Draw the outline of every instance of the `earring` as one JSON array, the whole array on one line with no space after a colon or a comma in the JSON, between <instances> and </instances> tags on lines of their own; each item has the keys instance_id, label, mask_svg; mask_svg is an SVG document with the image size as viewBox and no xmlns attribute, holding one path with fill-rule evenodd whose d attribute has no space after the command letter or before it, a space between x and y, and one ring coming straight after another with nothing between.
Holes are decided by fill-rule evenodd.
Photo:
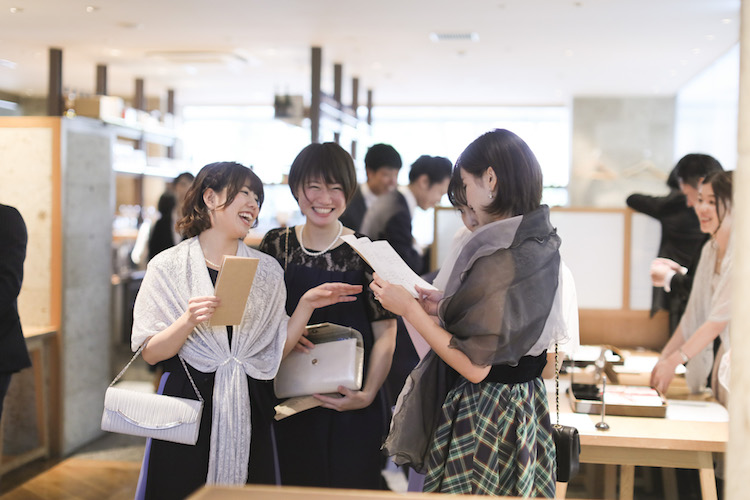
<instances>
[{"instance_id":1,"label":"earring","mask_svg":"<svg viewBox=\"0 0 750 500\"><path fill-rule=\"evenodd\" d=\"M493 199L493 195L491 192L488 196L489 199Z\"/></svg>"}]
</instances>

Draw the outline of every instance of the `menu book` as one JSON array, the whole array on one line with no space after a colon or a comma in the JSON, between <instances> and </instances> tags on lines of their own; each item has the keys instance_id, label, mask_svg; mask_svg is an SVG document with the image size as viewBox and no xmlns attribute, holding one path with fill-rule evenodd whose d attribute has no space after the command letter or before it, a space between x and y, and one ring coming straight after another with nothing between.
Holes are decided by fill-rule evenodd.
<instances>
[{"instance_id":1,"label":"menu book","mask_svg":"<svg viewBox=\"0 0 750 500\"><path fill-rule=\"evenodd\" d=\"M259 261L258 258L231 256L224 256L215 287L215 296L220 299L220 305L209 320L209 326L237 325L241 322L246 304L252 285Z\"/></svg>"},{"instance_id":2,"label":"menu book","mask_svg":"<svg viewBox=\"0 0 750 500\"><path fill-rule=\"evenodd\" d=\"M416 298L418 297L415 285L425 289L436 290L438 289L417 275L403 260L386 240L380 240L372 241L366 237L357 238L353 235L345 235L340 238L351 246L370 266L381 278L393 284L400 284Z\"/></svg>"}]
</instances>

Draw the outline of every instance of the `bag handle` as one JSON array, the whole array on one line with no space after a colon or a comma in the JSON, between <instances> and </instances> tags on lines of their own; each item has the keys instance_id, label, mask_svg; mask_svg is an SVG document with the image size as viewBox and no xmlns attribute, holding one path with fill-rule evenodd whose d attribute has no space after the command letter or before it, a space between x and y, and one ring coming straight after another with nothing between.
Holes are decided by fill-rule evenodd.
<instances>
[{"instance_id":1,"label":"bag handle","mask_svg":"<svg viewBox=\"0 0 750 500\"><path fill-rule=\"evenodd\" d=\"M131 359L115 378L108 386L111 387L120 379L146 346L149 341L145 341L139 348ZM182 357L178 353L178 357L182 365L194 391L200 402L204 404L204 400L197 387L187 367L185 362Z\"/></svg>"},{"instance_id":2,"label":"bag handle","mask_svg":"<svg viewBox=\"0 0 750 500\"><path fill-rule=\"evenodd\" d=\"M558 357L558 344L556 341L555 346L555 381L556 403L556 422L555 427L561 427L560 422L559 399L559 380Z\"/></svg>"}]
</instances>

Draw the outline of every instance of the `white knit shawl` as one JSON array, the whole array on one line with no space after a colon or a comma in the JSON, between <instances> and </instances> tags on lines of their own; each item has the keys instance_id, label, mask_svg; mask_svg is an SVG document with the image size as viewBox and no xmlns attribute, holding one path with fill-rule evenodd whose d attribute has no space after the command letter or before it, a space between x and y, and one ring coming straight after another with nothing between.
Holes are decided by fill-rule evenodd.
<instances>
[{"instance_id":1,"label":"white knit shawl","mask_svg":"<svg viewBox=\"0 0 750 500\"><path fill-rule=\"evenodd\" d=\"M282 269L275 259L248 247L239 241L237 256L260 258L260 261L241 324L234 326L231 347L228 345L226 327L209 327L206 322L197 326L178 352L190 365L203 372L216 372L213 395L213 409L207 484L242 484L246 482L250 451L251 429L250 399L245 374L260 380L270 380L276 375L281 358L289 319L285 311L286 291ZM212 296L214 291L198 239L194 237L160 253L150 261L134 306L134 318L131 346L134 351L148 338L162 331L177 320L187 309L189 298L197 296Z\"/></svg>"},{"instance_id":2,"label":"white knit shawl","mask_svg":"<svg viewBox=\"0 0 750 500\"><path fill-rule=\"evenodd\" d=\"M685 340L689 339L703 323L710 321L721 322L730 320L731 310L732 248L733 250L732 236L730 235L727 249L721 263L719 274L714 272L716 263L718 250L712 238L703 247L686 308L680 323ZM702 391L705 387L708 376L711 372L714 360L713 343L709 343L698 353L692 357L686 366L686 381L691 392L696 393ZM719 335L726 349L729 349L729 329L728 324Z\"/></svg>"}]
</instances>

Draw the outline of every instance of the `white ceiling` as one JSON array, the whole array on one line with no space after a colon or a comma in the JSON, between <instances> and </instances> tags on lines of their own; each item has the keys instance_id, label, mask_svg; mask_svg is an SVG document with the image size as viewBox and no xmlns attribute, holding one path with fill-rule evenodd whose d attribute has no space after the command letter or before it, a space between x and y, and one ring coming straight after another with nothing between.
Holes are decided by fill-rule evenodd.
<instances>
[{"instance_id":1,"label":"white ceiling","mask_svg":"<svg viewBox=\"0 0 750 500\"><path fill-rule=\"evenodd\" d=\"M144 78L147 96L166 95L166 88L174 88L178 104L271 104L274 92L309 95L311 46L321 46L323 53L323 91L333 93L333 63L343 64L345 102L351 101L351 77L360 78L360 103L364 103L366 89L373 89L375 105L465 105L566 104L573 96L640 95L671 95L739 41L739 0L278 0L0 0L0 91L33 96L46 95L49 47L63 49L63 85L80 93L94 93L97 64L107 64L109 94L132 97L136 78ZM458 34L474 32L480 41L431 42L430 33ZM166 52L179 52L170 60L157 55Z\"/></svg>"}]
</instances>

